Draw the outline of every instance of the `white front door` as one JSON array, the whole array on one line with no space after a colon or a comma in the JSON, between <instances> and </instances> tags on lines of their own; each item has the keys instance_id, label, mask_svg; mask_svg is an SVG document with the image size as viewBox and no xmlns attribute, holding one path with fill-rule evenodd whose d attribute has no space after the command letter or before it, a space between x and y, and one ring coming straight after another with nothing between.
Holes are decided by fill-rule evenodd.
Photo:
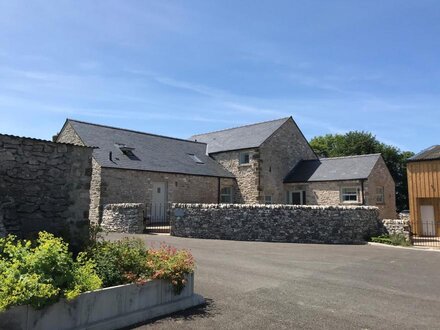
<instances>
[{"instance_id":1,"label":"white front door","mask_svg":"<svg viewBox=\"0 0 440 330\"><path fill-rule=\"evenodd\" d=\"M166 212L167 208L166 183L164 182L155 182L152 184L153 188L152 194L151 217L151 222L164 222L167 220L167 216Z\"/></svg>"},{"instance_id":2,"label":"white front door","mask_svg":"<svg viewBox=\"0 0 440 330\"><path fill-rule=\"evenodd\" d=\"M421 209L421 210L422 232L423 236L435 236L436 232L435 231L435 226L434 209L433 205L423 205L422 204Z\"/></svg>"}]
</instances>

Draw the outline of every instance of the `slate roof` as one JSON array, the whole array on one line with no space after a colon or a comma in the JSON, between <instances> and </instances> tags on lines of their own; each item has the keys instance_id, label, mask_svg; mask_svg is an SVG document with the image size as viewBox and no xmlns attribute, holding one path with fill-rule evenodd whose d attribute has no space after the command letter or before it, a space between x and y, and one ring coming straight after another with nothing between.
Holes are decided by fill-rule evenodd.
<instances>
[{"instance_id":1,"label":"slate roof","mask_svg":"<svg viewBox=\"0 0 440 330\"><path fill-rule=\"evenodd\" d=\"M440 159L440 145L434 145L424 150L419 153L408 159L409 162L414 161L431 160L435 160Z\"/></svg>"},{"instance_id":2,"label":"slate roof","mask_svg":"<svg viewBox=\"0 0 440 330\"><path fill-rule=\"evenodd\" d=\"M93 152L94 159L103 167L161 172L176 173L195 175L221 177L229 177L233 178L234 176L206 154L206 144L180 139L112 127L89 123L68 119L65 124L70 123L85 145L97 147ZM130 158L121 151L125 149L132 152L135 156ZM191 155L195 155L204 164L198 164ZM109 156L110 152L112 153L112 161Z\"/></svg>"},{"instance_id":3,"label":"slate roof","mask_svg":"<svg viewBox=\"0 0 440 330\"><path fill-rule=\"evenodd\" d=\"M286 183L299 183L312 182L333 181L354 180L367 179L372 171L375 165L381 156L380 154L370 154L368 155L351 156L345 157L323 158L316 160L306 160L300 161L286 177L284 181Z\"/></svg>"},{"instance_id":4,"label":"slate roof","mask_svg":"<svg viewBox=\"0 0 440 330\"><path fill-rule=\"evenodd\" d=\"M227 151L254 148L258 147L267 139L282 125L292 117L290 117L264 122L238 127L202 134L192 136L189 140L203 142L208 145L208 154Z\"/></svg>"}]
</instances>

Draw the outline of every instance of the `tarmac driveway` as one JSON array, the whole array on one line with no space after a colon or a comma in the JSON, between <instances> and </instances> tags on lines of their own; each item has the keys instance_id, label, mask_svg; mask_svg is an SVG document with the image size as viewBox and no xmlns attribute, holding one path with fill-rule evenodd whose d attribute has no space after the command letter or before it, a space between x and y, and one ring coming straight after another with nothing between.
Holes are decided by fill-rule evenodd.
<instances>
[{"instance_id":1,"label":"tarmac driveway","mask_svg":"<svg viewBox=\"0 0 440 330\"><path fill-rule=\"evenodd\" d=\"M190 249L195 257L197 264L195 291L206 298L208 305L159 319L138 328L143 329L155 328L160 329L297 329L440 329L440 252L422 251L365 245L322 245L206 240L147 235L129 235L139 237L150 243L167 242L177 247ZM110 234L109 239L120 238L122 234Z\"/></svg>"}]
</instances>

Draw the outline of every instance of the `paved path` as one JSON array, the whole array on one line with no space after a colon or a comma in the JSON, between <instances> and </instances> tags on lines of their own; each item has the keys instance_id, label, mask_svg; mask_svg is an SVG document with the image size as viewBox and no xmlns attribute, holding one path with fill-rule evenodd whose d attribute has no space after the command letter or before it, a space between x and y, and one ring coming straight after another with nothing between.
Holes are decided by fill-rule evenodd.
<instances>
[{"instance_id":1,"label":"paved path","mask_svg":"<svg viewBox=\"0 0 440 330\"><path fill-rule=\"evenodd\" d=\"M355 329L440 329L440 252L418 251L366 245L318 245L204 240L148 235L131 235L140 237L148 242L167 242L181 248L190 248L197 261L195 290L209 301L206 306L161 319L140 327L139 329ZM113 234L109 238L117 238L123 235Z\"/></svg>"}]
</instances>

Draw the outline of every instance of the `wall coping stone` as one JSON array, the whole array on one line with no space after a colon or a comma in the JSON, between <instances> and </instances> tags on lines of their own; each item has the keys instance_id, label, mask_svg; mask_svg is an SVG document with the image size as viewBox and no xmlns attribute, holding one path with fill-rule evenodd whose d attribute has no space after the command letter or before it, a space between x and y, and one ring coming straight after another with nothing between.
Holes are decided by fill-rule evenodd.
<instances>
[{"instance_id":1,"label":"wall coping stone","mask_svg":"<svg viewBox=\"0 0 440 330\"><path fill-rule=\"evenodd\" d=\"M104 209L111 210L115 210L123 208L141 208L145 206L145 204L143 203L114 203L112 204L108 204L104 205Z\"/></svg>"},{"instance_id":2,"label":"wall coping stone","mask_svg":"<svg viewBox=\"0 0 440 330\"><path fill-rule=\"evenodd\" d=\"M295 209L310 210L379 210L379 208L375 206L344 205L299 205L277 204L214 204L192 203L173 203L172 208L192 209L196 208L203 209L207 208L208 209L286 209L291 210Z\"/></svg>"}]
</instances>

